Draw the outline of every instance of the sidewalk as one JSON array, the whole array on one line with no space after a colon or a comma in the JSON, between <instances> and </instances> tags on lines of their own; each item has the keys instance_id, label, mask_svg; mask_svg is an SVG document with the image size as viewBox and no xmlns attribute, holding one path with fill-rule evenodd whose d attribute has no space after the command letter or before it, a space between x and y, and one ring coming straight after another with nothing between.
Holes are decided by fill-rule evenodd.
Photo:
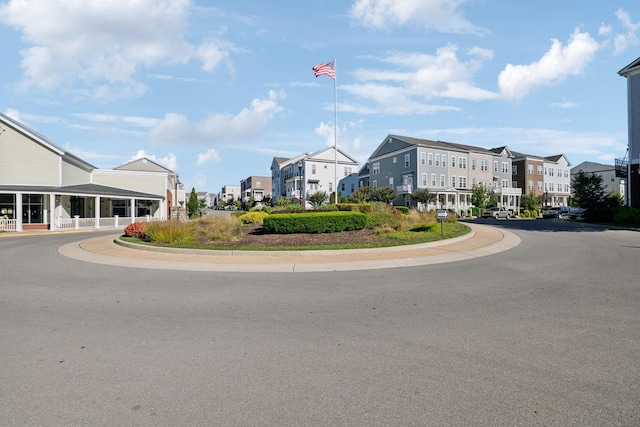
<instances>
[{"instance_id":1,"label":"sidewalk","mask_svg":"<svg viewBox=\"0 0 640 427\"><path fill-rule=\"evenodd\" d=\"M59 247L59 254L82 261L123 267L157 269L200 271L239 272L307 272L364 270L418 266L464 260L493 254L507 250L519 244L520 238L512 232L474 223L467 223L472 230L468 235L448 240L415 245L370 249L299 251L215 251L184 249L160 248L132 244L116 239L121 234L107 235L88 239Z\"/></svg>"}]
</instances>

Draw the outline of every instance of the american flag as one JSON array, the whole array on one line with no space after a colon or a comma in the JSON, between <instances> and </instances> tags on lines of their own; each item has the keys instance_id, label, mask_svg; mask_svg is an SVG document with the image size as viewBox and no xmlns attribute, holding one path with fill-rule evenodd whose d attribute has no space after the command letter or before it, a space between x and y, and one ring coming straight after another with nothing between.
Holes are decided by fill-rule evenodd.
<instances>
[{"instance_id":1,"label":"american flag","mask_svg":"<svg viewBox=\"0 0 640 427\"><path fill-rule=\"evenodd\" d=\"M319 64L313 67L312 66L313 73L314 72L316 77L318 77L322 75L326 75L334 79L335 81L335 60L328 63Z\"/></svg>"}]
</instances>

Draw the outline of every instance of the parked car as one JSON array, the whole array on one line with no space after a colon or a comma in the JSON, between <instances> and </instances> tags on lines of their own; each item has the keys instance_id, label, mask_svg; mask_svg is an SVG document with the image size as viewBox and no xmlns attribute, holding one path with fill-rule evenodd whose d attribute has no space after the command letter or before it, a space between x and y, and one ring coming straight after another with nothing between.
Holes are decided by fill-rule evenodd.
<instances>
[{"instance_id":1,"label":"parked car","mask_svg":"<svg viewBox=\"0 0 640 427\"><path fill-rule=\"evenodd\" d=\"M501 207L494 207L496 208L491 208L482 212L481 216L479 217L484 218L495 218L493 219L504 218L508 219L511 217L512 213L511 211Z\"/></svg>"},{"instance_id":2,"label":"parked car","mask_svg":"<svg viewBox=\"0 0 640 427\"><path fill-rule=\"evenodd\" d=\"M547 210L543 213L543 218L565 218L569 216L570 212L570 208L566 206L561 206L557 207L553 207Z\"/></svg>"}]
</instances>

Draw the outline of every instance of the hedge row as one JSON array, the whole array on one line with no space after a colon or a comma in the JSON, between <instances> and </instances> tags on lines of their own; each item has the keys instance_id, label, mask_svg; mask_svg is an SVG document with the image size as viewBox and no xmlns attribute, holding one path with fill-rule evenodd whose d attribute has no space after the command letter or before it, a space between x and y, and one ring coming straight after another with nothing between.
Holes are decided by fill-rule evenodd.
<instances>
[{"instance_id":1,"label":"hedge row","mask_svg":"<svg viewBox=\"0 0 640 427\"><path fill-rule=\"evenodd\" d=\"M359 212L339 212L322 212L287 214L273 214L264 218L263 227L266 232L283 234L292 233L325 233L364 229L366 226L367 216Z\"/></svg>"}]
</instances>

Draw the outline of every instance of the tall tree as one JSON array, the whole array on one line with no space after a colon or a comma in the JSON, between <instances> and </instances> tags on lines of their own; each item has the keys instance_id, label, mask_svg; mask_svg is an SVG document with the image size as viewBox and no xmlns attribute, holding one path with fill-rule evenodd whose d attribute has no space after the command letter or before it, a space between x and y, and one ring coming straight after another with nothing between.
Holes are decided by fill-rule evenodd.
<instances>
[{"instance_id":1,"label":"tall tree","mask_svg":"<svg viewBox=\"0 0 640 427\"><path fill-rule=\"evenodd\" d=\"M199 203L199 202L195 188L192 188L187 205L187 212L190 218L198 213Z\"/></svg>"},{"instance_id":2,"label":"tall tree","mask_svg":"<svg viewBox=\"0 0 640 427\"><path fill-rule=\"evenodd\" d=\"M540 199L535 194L532 190L530 192L526 194L521 197L521 205L522 205L524 209L529 210L529 211L536 210L537 208L540 204Z\"/></svg>"},{"instance_id":3,"label":"tall tree","mask_svg":"<svg viewBox=\"0 0 640 427\"><path fill-rule=\"evenodd\" d=\"M348 198L350 202L355 203L362 203L372 201L373 188L369 186L362 186L355 190Z\"/></svg>"},{"instance_id":4,"label":"tall tree","mask_svg":"<svg viewBox=\"0 0 640 427\"><path fill-rule=\"evenodd\" d=\"M472 188L471 201L474 206L480 209L484 209L489 205L490 201L490 197L487 192L484 186L480 185L474 185Z\"/></svg>"},{"instance_id":5,"label":"tall tree","mask_svg":"<svg viewBox=\"0 0 640 427\"><path fill-rule=\"evenodd\" d=\"M602 176L597 174L587 173L581 171L573 177L572 184L573 192L576 203L581 207L586 209L596 207L603 203L605 195L605 191Z\"/></svg>"}]
</instances>

